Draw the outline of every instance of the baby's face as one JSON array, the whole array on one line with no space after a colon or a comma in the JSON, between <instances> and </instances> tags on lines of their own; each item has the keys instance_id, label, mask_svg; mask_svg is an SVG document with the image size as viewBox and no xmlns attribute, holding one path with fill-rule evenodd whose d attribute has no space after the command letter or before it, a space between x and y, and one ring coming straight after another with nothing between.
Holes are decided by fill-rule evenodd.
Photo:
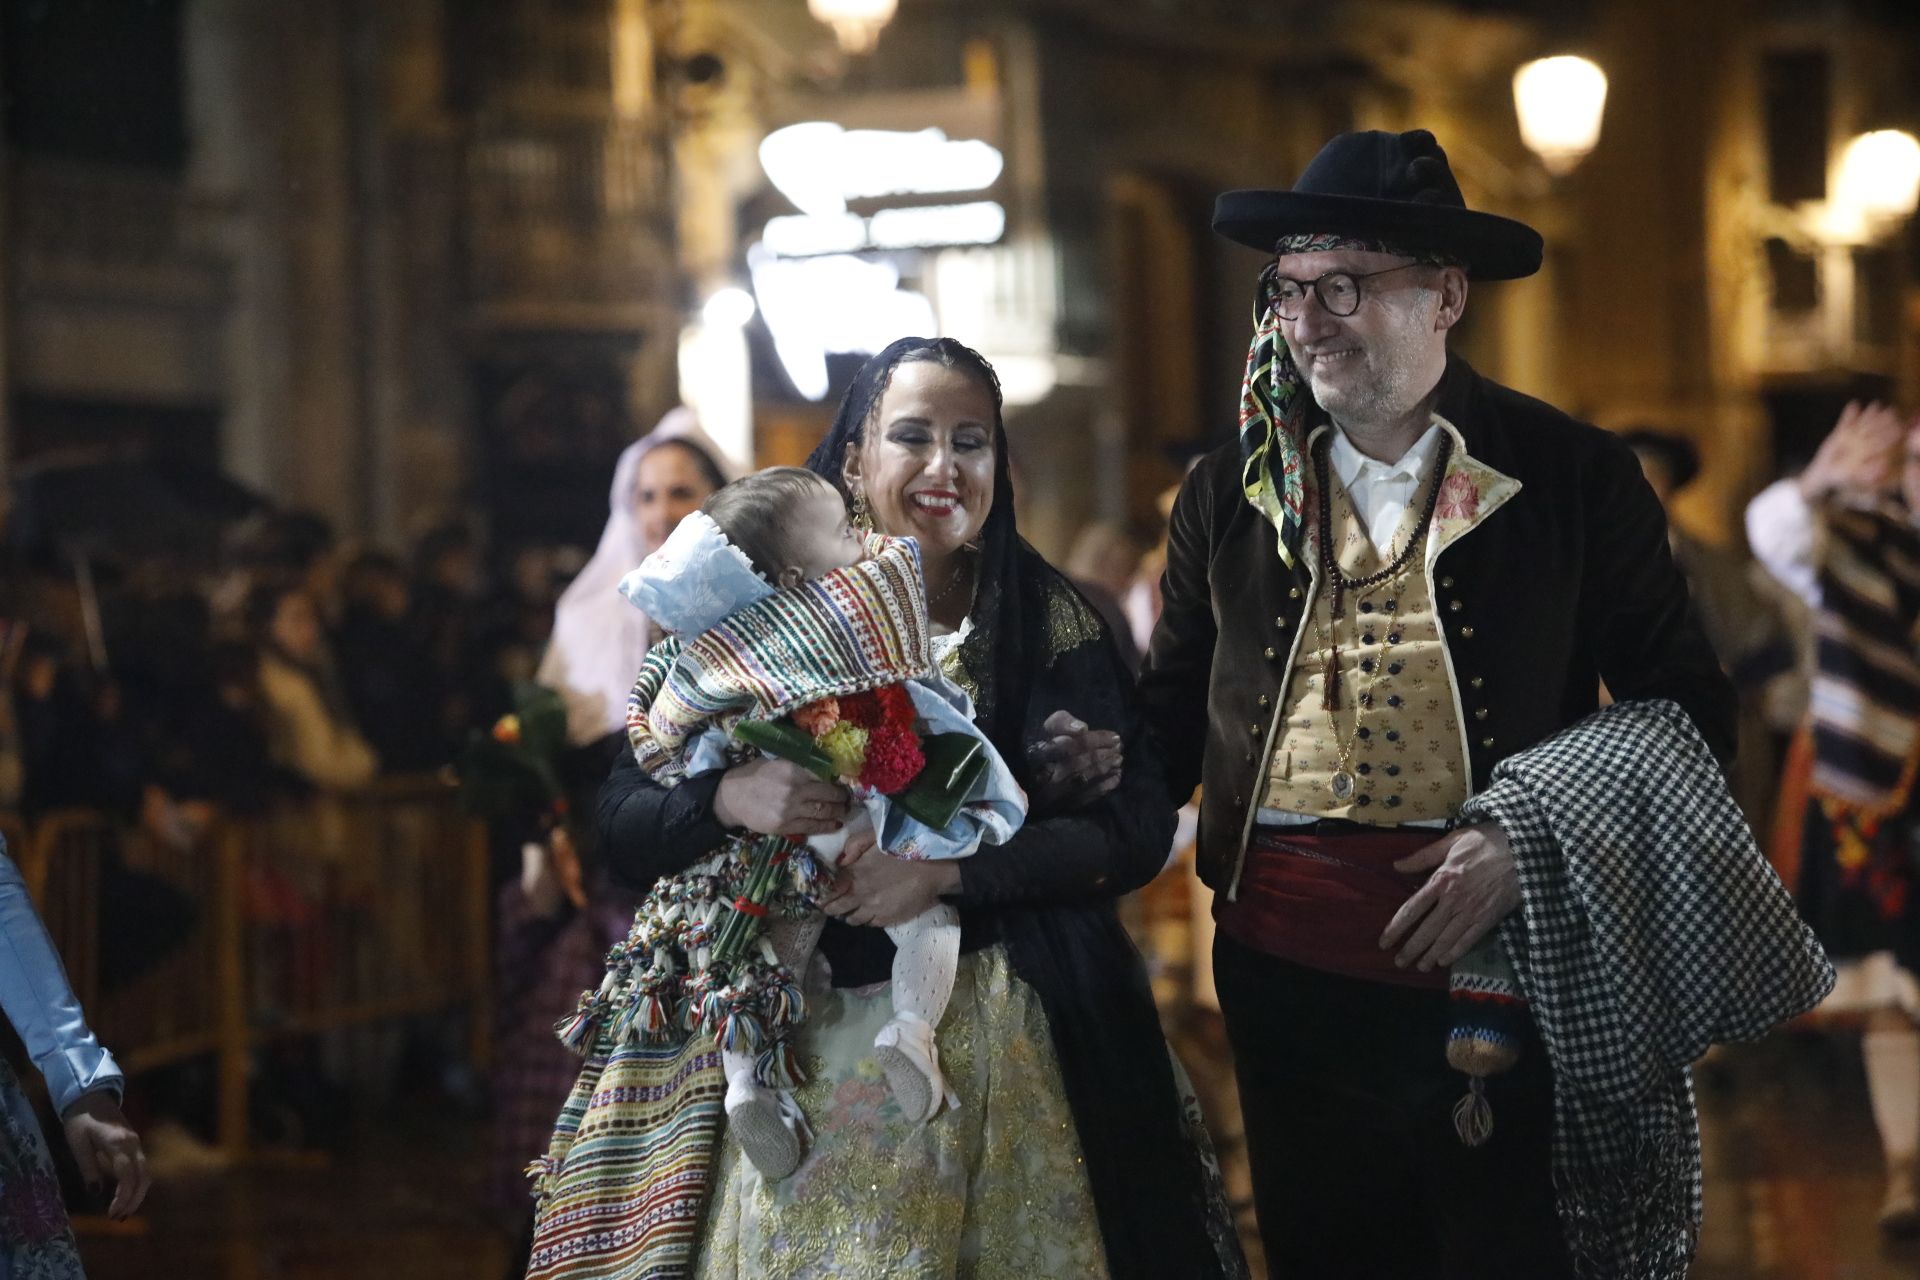
<instances>
[{"instance_id":1,"label":"baby's face","mask_svg":"<svg viewBox=\"0 0 1920 1280\"><path fill-rule=\"evenodd\" d=\"M844 501L836 490L822 482L817 490L799 502L791 517L787 557L790 564L781 573L782 583L815 580L833 571L857 564L865 558L863 538L852 526Z\"/></svg>"}]
</instances>

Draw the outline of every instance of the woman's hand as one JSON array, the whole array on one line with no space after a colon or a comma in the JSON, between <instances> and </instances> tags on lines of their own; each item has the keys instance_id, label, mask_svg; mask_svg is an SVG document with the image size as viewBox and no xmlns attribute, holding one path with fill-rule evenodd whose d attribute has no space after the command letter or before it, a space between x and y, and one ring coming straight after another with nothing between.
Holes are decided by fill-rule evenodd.
<instances>
[{"instance_id":1,"label":"woman's hand","mask_svg":"<svg viewBox=\"0 0 1920 1280\"><path fill-rule=\"evenodd\" d=\"M99 1191L104 1175L112 1178L115 1190L108 1212L113 1219L124 1219L139 1209L151 1185L140 1137L128 1124L117 1102L109 1092L98 1091L86 1094L72 1104L62 1118L65 1135L81 1175L90 1190Z\"/></svg>"},{"instance_id":2,"label":"woman's hand","mask_svg":"<svg viewBox=\"0 0 1920 1280\"><path fill-rule=\"evenodd\" d=\"M714 819L727 828L742 828L759 834L810 835L838 831L847 819L850 798L845 788L835 783L824 782L796 764L765 757L729 769L714 794Z\"/></svg>"},{"instance_id":3,"label":"woman's hand","mask_svg":"<svg viewBox=\"0 0 1920 1280\"><path fill-rule=\"evenodd\" d=\"M1901 478L1902 446L1907 430L1897 411L1885 403L1864 403L1850 402L1799 478L1800 491L1809 503L1817 504L1836 494L1844 498L1878 496L1893 490Z\"/></svg>"},{"instance_id":4,"label":"woman's hand","mask_svg":"<svg viewBox=\"0 0 1920 1280\"><path fill-rule=\"evenodd\" d=\"M853 925L887 927L909 921L937 903L943 894L957 892L960 886L958 861L913 861L891 857L875 851L871 838L862 843L856 836L845 852L831 893L822 905L827 913Z\"/></svg>"},{"instance_id":5,"label":"woman's hand","mask_svg":"<svg viewBox=\"0 0 1920 1280\"><path fill-rule=\"evenodd\" d=\"M1113 791L1121 780L1124 758L1122 738L1111 730L1093 730L1069 712L1061 709L1047 718L1042 727L1050 736L1028 748L1039 785L1034 798L1036 805L1054 809L1082 807Z\"/></svg>"}]
</instances>

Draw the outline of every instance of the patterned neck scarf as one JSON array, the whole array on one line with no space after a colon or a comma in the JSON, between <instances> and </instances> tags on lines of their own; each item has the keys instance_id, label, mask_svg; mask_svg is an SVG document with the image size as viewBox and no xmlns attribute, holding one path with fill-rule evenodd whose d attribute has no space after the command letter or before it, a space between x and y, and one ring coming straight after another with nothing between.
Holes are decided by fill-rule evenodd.
<instances>
[{"instance_id":1,"label":"patterned neck scarf","mask_svg":"<svg viewBox=\"0 0 1920 1280\"><path fill-rule=\"evenodd\" d=\"M1254 310L1254 331L1241 392L1239 423L1243 490L1250 504L1276 527L1280 558L1290 569L1296 565L1304 537L1305 495L1303 454L1311 396L1282 336L1280 315L1267 302L1270 267L1262 273ZM1413 252L1378 241L1318 233L1284 237L1275 244L1275 258L1289 254L1337 250L1383 253L1437 266L1458 265L1457 260L1429 252Z\"/></svg>"}]
</instances>

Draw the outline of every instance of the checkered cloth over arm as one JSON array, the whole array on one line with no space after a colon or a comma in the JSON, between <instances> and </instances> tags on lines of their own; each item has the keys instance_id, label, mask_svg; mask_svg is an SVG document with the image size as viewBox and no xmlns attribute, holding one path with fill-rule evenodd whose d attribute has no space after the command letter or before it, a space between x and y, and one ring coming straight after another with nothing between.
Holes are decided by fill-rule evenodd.
<instances>
[{"instance_id":1,"label":"checkered cloth over arm","mask_svg":"<svg viewBox=\"0 0 1920 1280\"><path fill-rule=\"evenodd\" d=\"M1464 806L1465 821L1496 820L1509 838L1520 876L1524 904L1500 928L1552 1064L1555 1100L1554 1173L1560 1212L1580 1274L1594 1277L1683 1277L1697 1244L1701 1210L1700 1143L1688 1065L1714 1042L1750 1039L1817 1004L1833 986L1833 969L1755 844L1705 743L1677 704L1660 700L1616 704L1496 767L1490 787Z\"/></svg>"}]
</instances>

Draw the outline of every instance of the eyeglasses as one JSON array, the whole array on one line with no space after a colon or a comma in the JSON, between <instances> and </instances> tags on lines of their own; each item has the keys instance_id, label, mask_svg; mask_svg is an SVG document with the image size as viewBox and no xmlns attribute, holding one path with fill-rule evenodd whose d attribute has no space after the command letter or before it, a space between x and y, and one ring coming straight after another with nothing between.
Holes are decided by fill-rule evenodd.
<instances>
[{"instance_id":1,"label":"eyeglasses","mask_svg":"<svg viewBox=\"0 0 1920 1280\"><path fill-rule=\"evenodd\" d=\"M1344 318L1353 315L1364 298L1360 281L1428 264L1415 262L1371 272L1330 272L1312 280L1300 280L1279 275L1272 264L1262 272L1259 282L1259 301L1288 321L1301 319L1303 305L1309 291L1316 296L1321 307L1331 315Z\"/></svg>"}]
</instances>

